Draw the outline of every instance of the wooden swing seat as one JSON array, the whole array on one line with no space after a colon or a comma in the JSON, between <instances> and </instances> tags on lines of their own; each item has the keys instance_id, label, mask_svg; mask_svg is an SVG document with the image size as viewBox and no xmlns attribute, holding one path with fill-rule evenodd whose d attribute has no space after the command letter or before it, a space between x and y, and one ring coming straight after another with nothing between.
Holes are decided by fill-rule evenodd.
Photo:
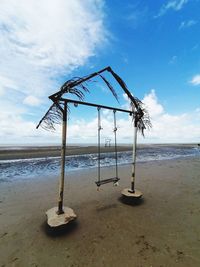
<instances>
[{"instance_id":1,"label":"wooden swing seat","mask_svg":"<svg viewBox=\"0 0 200 267\"><path fill-rule=\"evenodd\" d=\"M121 179L117 177L113 177L115 178L110 178L98 181L95 182L98 187L104 184L111 183L111 182L116 183Z\"/></svg>"}]
</instances>

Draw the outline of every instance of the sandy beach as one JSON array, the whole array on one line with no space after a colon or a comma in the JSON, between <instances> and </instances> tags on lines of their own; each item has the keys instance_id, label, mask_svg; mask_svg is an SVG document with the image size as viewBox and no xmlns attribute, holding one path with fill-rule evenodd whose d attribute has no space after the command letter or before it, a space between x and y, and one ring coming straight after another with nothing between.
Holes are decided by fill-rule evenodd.
<instances>
[{"instance_id":1,"label":"sandy beach","mask_svg":"<svg viewBox=\"0 0 200 267\"><path fill-rule=\"evenodd\" d=\"M121 180L119 186L114 188L112 184L102 186L99 192L95 189L96 169L84 170L67 173L66 177L64 201L65 205L74 209L78 218L66 228L57 231L53 231L47 227L45 211L57 205L58 177L49 176L1 183L0 188L0 266L74 266L129 266L144 267L148 266L163 267L167 266L194 267L200 266L200 205L200 190L199 186L200 176L200 158L195 158L173 160L142 163L137 164L137 173L136 188L144 192L141 202L130 205L124 203L120 197L121 190L130 185L130 176L131 170L130 166L121 166L119 172ZM113 167L108 167L103 169L103 177L112 177Z\"/></svg>"}]
</instances>

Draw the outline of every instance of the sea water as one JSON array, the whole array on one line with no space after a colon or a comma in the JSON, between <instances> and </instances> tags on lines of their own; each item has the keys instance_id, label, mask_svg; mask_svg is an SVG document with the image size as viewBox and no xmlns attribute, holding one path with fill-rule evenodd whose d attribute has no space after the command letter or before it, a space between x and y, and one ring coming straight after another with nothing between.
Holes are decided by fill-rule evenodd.
<instances>
[{"instance_id":1,"label":"sea water","mask_svg":"<svg viewBox=\"0 0 200 267\"><path fill-rule=\"evenodd\" d=\"M26 178L44 175L58 175L60 171L61 160L60 157L47 157L43 158L26 159L10 160L0 160L0 182L7 181L11 181L20 178ZM194 157L200 157L200 148L196 147L188 146L183 147L181 146L168 146L147 146L138 148L137 153L137 162L143 162L163 160L168 160L177 158ZM98 154L83 154L85 155L66 156L66 162L65 167L67 171L76 171L82 169L87 169L97 167L98 163ZM115 165L115 153L101 153L100 158L100 163L102 167ZM118 152L117 160L119 165L131 164L132 160L132 151L126 151L124 152Z\"/></svg>"}]
</instances>

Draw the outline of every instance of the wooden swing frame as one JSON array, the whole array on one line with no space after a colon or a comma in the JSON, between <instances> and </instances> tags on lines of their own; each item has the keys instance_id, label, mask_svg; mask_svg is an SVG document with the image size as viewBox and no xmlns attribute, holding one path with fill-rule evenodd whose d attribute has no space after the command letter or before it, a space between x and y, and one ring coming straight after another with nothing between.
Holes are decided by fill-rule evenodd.
<instances>
[{"instance_id":1,"label":"wooden swing frame","mask_svg":"<svg viewBox=\"0 0 200 267\"><path fill-rule=\"evenodd\" d=\"M127 113L131 116L133 115L133 111L123 109L115 107L102 105L93 103L75 100L69 99L60 99L64 101L64 105L67 106L69 102L70 103L73 104L77 107L79 105L89 106L92 107L96 107L98 111L98 181L95 182L98 187L99 187L104 184L106 184L112 182L115 184L120 180L118 176L118 171L117 152L117 140L116 133L117 129L116 124L116 114L117 110L119 112ZM101 125L100 116L100 110L103 109L112 110L114 115L114 126L113 133L114 131L115 156L115 177L101 180L100 170L101 166L100 165L100 153L101 155L100 146L100 133L102 129ZM66 140L64 141L63 139L63 141L65 144L66 146ZM66 138L65 134L64 137L65 138ZM65 160L64 157L63 160Z\"/></svg>"},{"instance_id":2,"label":"wooden swing frame","mask_svg":"<svg viewBox=\"0 0 200 267\"><path fill-rule=\"evenodd\" d=\"M61 214L64 212L63 209L63 203L64 187L65 167L66 146L67 132L67 108L68 104L73 104L77 107L79 105L81 105L95 107L99 110L102 108L104 109L111 110L114 112L114 117L116 112L117 111L127 113L131 116L133 116L134 112L129 110L122 109L115 107L108 106L81 101L64 98L60 98L60 102L62 101L64 105L63 117L62 132L62 139L61 160L61 174L59 186L59 191L58 210L57 214ZM111 183L109 182L117 183L119 180L117 172L116 173L116 177L102 180L100 178L100 157L99 159L100 153L100 133L101 127L102 126L98 125L98 175L98 181L95 182L98 187L104 184ZM115 135L115 147L116 145L116 116L115 119L115 125L114 129ZM115 148L115 154L116 152L116 146Z\"/></svg>"},{"instance_id":3,"label":"wooden swing frame","mask_svg":"<svg viewBox=\"0 0 200 267\"><path fill-rule=\"evenodd\" d=\"M123 80L108 66L108 67L81 78L76 78L66 81L62 86L59 91L48 97L53 101L53 103L38 124L36 128L37 128L41 125L44 129L51 130L55 130L54 124L58 123L62 120L62 136L61 159L61 173L59 187L58 207L54 207L46 212L49 226L55 227L66 224L70 221L75 219L76 215L73 210L67 207L63 207L64 184L65 170L65 164L66 142L67 130L68 104L74 104L75 106L82 105L95 107L98 109L102 108L110 110L113 110L115 123L116 119L115 115L116 111L128 113L132 116L134 123L133 155L131 182L131 188L123 189L122 194L124 197L139 198L143 195L141 192L135 189L135 173L136 153L137 131L141 131L143 135L145 127L151 127L150 119L147 111L142 107L143 103L131 94ZM118 97L113 87L103 75L106 72L110 73L122 89L130 101L132 111L118 108L81 101L84 99L84 92L90 92L85 83L96 76L101 78L110 90L115 98L119 103ZM110 182L117 182L119 177L115 177L96 182L97 186ZM73 94L80 100L67 99L62 96L67 93ZM115 150L116 148L116 123L114 129L115 139ZM117 158L116 163L117 165Z\"/></svg>"}]
</instances>

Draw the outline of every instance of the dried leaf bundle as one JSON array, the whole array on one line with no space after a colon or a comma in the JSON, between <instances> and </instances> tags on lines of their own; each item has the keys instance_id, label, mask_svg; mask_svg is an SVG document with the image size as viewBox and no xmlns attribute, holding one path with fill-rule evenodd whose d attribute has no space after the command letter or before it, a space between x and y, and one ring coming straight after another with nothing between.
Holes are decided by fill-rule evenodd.
<instances>
[{"instance_id":1,"label":"dried leaf bundle","mask_svg":"<svg viewBox=\"0 0 200 267\"><path fill-rule=\"evenodd\" d=\"M139 131L144 135L144 130L151 127L150 117L142 102L137 98L132 95L128 89L125 83L110 67L101 70L84 77L80 78L81 77L76 77L65 82L61 87L59 91L49 97L53 102L53 103L46 113L37 126L37 128L40 126L47 130L55 130L55 124L61 123L63 115L63 111L64 99L65 101L64 95L69 94L75 95L80 101L84 101L85 94L90 92L88 85L93 77L98 76L102 79L117 101L119 102L118 96L115 90L111 84L102 74L103 72L108 71L114 78L123 90L127 96L130 101L131 108L133 112L133 118L134 122L137 126ZM69 112L69 106L68 109Z\"/></svg>"}]
</instances>

